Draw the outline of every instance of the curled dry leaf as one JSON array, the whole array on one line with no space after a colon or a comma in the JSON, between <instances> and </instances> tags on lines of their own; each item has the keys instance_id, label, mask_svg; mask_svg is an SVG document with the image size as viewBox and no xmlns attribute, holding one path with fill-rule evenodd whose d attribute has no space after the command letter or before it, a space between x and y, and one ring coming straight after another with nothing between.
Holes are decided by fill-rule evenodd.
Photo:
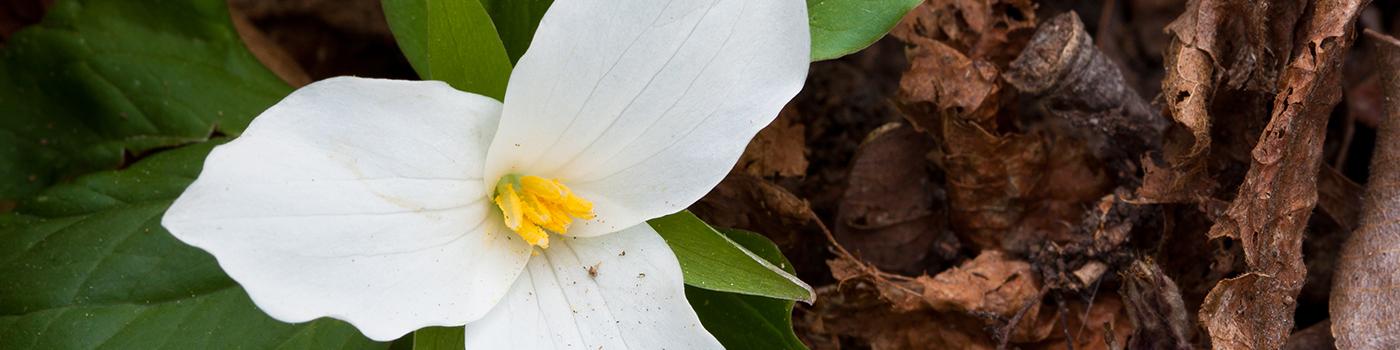
<instances>
[{"instance_id":1,"label":"curled dry leaf","mask_svg":"<svg viewBox=\"0 0 1400 350\"><path fill-rule=\"evenodd\" d=\"M1334 279L1330 305L1332 318L1332 332L1340 349L1400 348L1400 288L1400 233L1400 40L1377 33L1367 31L1378 54L1378 69L1381 73L1381 88L1386 94L1383 104L1385 112L1377 132L1377 146L1373 157L1359 225L1344 245Z\"/></svg>"},{"instance_id":2,"label":"curled dry leaf","mask_svg":"<svg viewBox=\"0 0 1400 350\"><path fill-rule=\"evenodd\" d=\"M864 266L858 261L842 257L829 261L833 272L842 281L835 286L818 289L822 303L815 304L805 320L815 332L830 336L854 337L875 349L988 349L1012 345L1024 349L1109 349L1111 344L1121 344L1134 329L1118 296L1110 293L1088 301L1074 300L1065 301L1063 309L1042 307L1043 289L1037 281L1029 263L1013 259L1001 251L987 250L976 258L932 277L924 276L913 278L891 276ZM999 336L1002 344L990 343Z\"/></svg>"},{"instance_id":3,"label":"curled dry leaf","mask_svg":"<svg viewBox=\"0 0 1400 350\"><path fill-rule=\"evenodd\" d=\"M1129 349L1194 349L1192 340L1195 327L1190 318L1190 314L1186 311L1180 291L1174 281L1166 275L1156 263L1150 259L1134 261L1122 274L1123 282L1120 293L1126 305L1126 311L1134 325L1134 330L1127 343Z\"/></svg>"},{"instance_id":4,"label":"curled dry leaf","mask_svg":"<svg viewBox=\"0 0 1400 350\"><path fill-rule=\"evenodd\" d=\"M1147 163L1144 184L1138 193L1145 201L1163 203L1190 203L1207 201L1220 186L1208 175L1212 151L1228 152L1233 150L1213 150L1212 137L1245 142L1228 142L1226 146L1239 145L1244 153L1252 143L1237 139L1251 133L1235 133L1212 129L1217 116L1228 116L1230 127L1251 129L1255 123L1267 117L1279 74L1293 48L1292 32L1304 8L1304 1L1191 0L1187 3L1186 11L1166 28L1172 38L1163 58L1166 72L1162 84L1163 113L1177 123L1168 130L1163 152L1166 164Z\"/></svg>"},{"instance_id":5,"label":"curled dry leaf","mask_svg":"<svg viewBox=\"0 0 1400 350\"><path fill-rule=\"evenodd\" d=\"M1001 89L998 71L991 63L973 60L944 43L927 39L916 39L916 44L908 49L910 67L901 81L899 103L907 119L916 127L931 134L940 144L941 157L935 157L945 171L951 222L960 236L980 247L1001 247L1001 235L1019 222L1025 210L1025 198L1032 196L1039 174L1032 170L1044 167L1046 152L1043 144L1033 137L1020 134L1004 135L998 128L997 117L1000 112Z\"/></svg>"},{"instance_id":6,"label":"curled dry leaf","mask_svg":"<svg viewBox=\"0 0 1400 350\"><path fill-rule=\"evenodd\" d=\"M944 42L975 59L1002 65L1008 62L1020 52L1019 48L1031 34L1037 21L1034 2L1030 0L926 0L924 4L912 10L889 34L910 43L918 38Z\"/></svg>"},{"instance_id":7,"label":"curled dry leaf","mask_svg":"<svg viewBox=\"0 0 1400 350\"><path fill-rule=\"evenodd\" d=\"M974 259L956 267L951 268L935 276L924 276L894 280L871 274L868 270L859 268L859 263L840 258L828 262L837 280L868 279L874 280L882 298L890 301L894 308L907 311L928 308L939 311L991 316L1008 319L1032 301L1038 301L1040 294L1040 285L1028 262L1011 259L1001 251L987 250Z\"/></svg>"},{"instance_id":8,"label":"curled dry leaf","mask_svg":"<svg viewBox=\"0 0 1400 350\"><path fill-rule=\"evenodd\" d=\"M848 180L848 184L838 210L834 232L836 239L859 257L881 269L911 275L923 274L928 268L940 268L955 256L961 245L946 227L947 212L944 208L941 187L933 178L926 155L934 146L934 141L910 127L899 123L891 123L872 132L857 150Z\"/></svg>"},{"instance_id":9,"label":"curled dry leaf","mask_svg":"<svg viewBox=\"0 0 1400 350\"><path fill-rule=\"evenodd\" d=\"M1302 257L1301 246L1304 230L1317 200L1317 178L1327 117L1339 98L1339 65L1354 38L1354 22L1369 0L1315 2L1299 28L1298 50L1279 76L1279 92L1274 101L1271 118L1252 154L1251 165L1234 201L1209 232L1211 238L1229 237L1240 241L1248 268L1245 274L1219 283L1206 298L1200 314L1215 347L1222 349L1261 349L1281 347L1292 329L1296 298L1303 284L1306 271ZM1244 78L1247 85L1249 77L1231 77L1230 83Z\"/></svg>"}]
</instances>

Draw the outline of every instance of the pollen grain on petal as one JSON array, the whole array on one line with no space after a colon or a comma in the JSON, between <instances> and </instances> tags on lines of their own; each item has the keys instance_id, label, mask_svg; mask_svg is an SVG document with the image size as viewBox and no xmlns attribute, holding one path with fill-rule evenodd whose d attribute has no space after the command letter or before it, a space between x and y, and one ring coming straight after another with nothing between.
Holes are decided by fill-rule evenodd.
<instances>
[{"instance_id":1,"label":"pollen grain on petal","mask_svg":"<svg viewBox=\"0 0 1400 350\"><path fill-rule=\"evenodd\" d=\"M494 201L501 210L507 225L531 245L547 248L549 232L564 236L574 219L590 220L595 217L592 203L574 194L561 181L533 176L523 176L511 174L503 177L498 182Z\"/></svg>"}]
</instances>

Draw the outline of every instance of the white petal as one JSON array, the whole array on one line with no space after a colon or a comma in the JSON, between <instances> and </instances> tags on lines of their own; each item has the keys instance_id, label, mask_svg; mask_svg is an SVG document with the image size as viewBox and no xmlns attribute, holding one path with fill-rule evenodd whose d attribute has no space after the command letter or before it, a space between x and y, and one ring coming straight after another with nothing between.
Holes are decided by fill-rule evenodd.
<instances>
[{"instance_id":1,"label":"white petal","mask_svg":"<svg viewBox=\"0 0 1400 350\"><path fill-rule=\"evenodd\" d=\"M607 236L583 238L561 237L539 256L533 257L505 300L485 317L466 326L466 349L722 349L722 345L704 328L685 297L683 277L677 260L667 245L649 225L643 224ZM595 267L596 274L590 274L589 267Z\"/></svg>"},{"instance_id":2,"label":"white petal","mask_svg":"<svg viewBox=\"0 0 1400 350\"><path fill-rule=\"evenodd\" d=\"M486 173L488 183L509 172L558 178L594 202L600 219L569 233L586 236L613 232L686 207L708 192L732 167L753 135L773 120L782 106L802 88L809 62L809 36L805 2L801 0L556 0L541 22L532 43L513 72L507 90L501 126L489 152Z\"/></svg>"},{"instance_id":3,"label":"white petal","mask_svg":"<svg viewBox=\"0 0 1400 350\"><path fill-rule=\"evenodd\" d=\"M432 325L459 325L481 317L503 297L529 257L529 247L500 225L499 215L492 215L480 178L482 159L498 119L499 103L486 97L455 91L444 83L334 78L303 87L256 118L240 138L212 150L198 179L172 204L162 224L181 240L212 253L226 273L242 285L260 308L279 321L300 322L326 316L349 321L372 339L388 341L420 327Z\"/></svg>"}]
</instances>

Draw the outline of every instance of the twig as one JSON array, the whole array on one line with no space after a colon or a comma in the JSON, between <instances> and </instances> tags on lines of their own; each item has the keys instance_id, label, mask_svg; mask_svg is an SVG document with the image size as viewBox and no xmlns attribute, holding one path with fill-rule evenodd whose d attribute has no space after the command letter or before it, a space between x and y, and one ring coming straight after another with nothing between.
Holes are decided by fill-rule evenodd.
<instances>
[{"instance_id":1,"label":"twig","mask_svg":"<svg viewBox=\"0 0 1400 350\"><path fill-rule=\"evenodd\" d=\"M1104 54L1093 45L1093 38L1085 31L1083 23L1075 13L1068 12L1055 17L1038 28L1028 45L1010 65L1003 77L1010 85L1036 98L1037 105L1050 116L1062 118L1074 125L1104 136L1094 145L1095 153L1103 159L1115 159L1109 164L1121 173L1131 176L1136 174L1135 163L1144 152L1160 149L1160 136L1168 125L1166 120L1154 112L1146 101L1127 85L1118 67Z\"/></svg>"}]
</instances>

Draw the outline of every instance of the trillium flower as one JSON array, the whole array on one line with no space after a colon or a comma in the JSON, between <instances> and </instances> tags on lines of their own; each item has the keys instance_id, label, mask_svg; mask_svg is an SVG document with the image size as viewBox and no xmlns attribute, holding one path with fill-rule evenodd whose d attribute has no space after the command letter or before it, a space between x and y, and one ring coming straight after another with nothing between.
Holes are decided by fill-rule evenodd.
<instances>
[{"instance_id":1,"label":"trillium flower","mask_svg":"<svg viewBox=\"0 0 1400 350\"><path fill-rule=\"evenodd\" d=\"M278 320L297 323L326 316L347 321L374 340L392 340L421 327L466 325L467 348L720 348L685 300L682 275L675 255L646 221L687 207L713 188L735 163L749 141L801 89L807 70L810 44L804 0L556 0L541 21L531 45L511 74L504 102L454 89L441 82L335 78L304 86L257 117L240 137L211 151L199 176L171 207L161 222L180 240L208 251L261 309Z\"/></svg>"}]
</instances>

